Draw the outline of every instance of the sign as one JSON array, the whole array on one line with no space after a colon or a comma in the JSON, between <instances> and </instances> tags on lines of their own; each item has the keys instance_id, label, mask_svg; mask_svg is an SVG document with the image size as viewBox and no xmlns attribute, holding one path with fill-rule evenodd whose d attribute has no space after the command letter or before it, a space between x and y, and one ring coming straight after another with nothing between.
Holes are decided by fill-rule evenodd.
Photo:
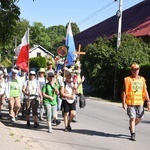
<instances>
[{"instance_id":1,"label":"sign","mask_svg":"<svg viewBox=\"0 0 150 150\"><path fill-rule=\"evenodd\" d=\"M59 56L63 57L67 55L67 48L64 46L60 46L59 48L58 46L57 52Z\"/></svg>"}]
</instances>

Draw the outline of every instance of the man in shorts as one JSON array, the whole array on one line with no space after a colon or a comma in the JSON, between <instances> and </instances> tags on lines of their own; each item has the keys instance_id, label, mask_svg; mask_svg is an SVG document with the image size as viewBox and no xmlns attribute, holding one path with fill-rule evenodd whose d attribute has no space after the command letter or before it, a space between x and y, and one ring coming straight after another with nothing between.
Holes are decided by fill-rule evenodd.
<instances>
[{"instance_id":1,"label":"man in shorts","mask_svg":"<svg viewBox=\"0 0 150 150\"><path fill-rule=\"evenodd\" d=\"M135 126L138 125L143 117L144 113L144 107L143 107L145 99L147 102L148 108L148 110L150 105L149 96L145 80L142 76L139 76L139 73L140 69L139 65L135 63L136 64L132 64L131 69L131 76L125 77L124 80L124 84L122 94L122 105L125 110L127 110L127 115L128 115L130 119L129 120L129 128L131 136L131 140L135 141Z\"/></svg>"}]
</instances>

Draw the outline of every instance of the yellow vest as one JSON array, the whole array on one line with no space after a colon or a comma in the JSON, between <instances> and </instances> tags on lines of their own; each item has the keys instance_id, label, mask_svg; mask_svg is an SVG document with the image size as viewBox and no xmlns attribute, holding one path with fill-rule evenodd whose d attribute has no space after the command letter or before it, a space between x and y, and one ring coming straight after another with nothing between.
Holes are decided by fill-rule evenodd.
<instances>
[{"instance_id":1,"label":"yellow vest","mask_svg":"<svg viewBox=\"0 0 150 150\"><path fill-rule=\"evenodd\" d=\"M145 96L145 95L147 88L145 81L145 79L144 78L139 76L139 78L133 78L130 76L125 78L124 77L125 86L126 100L126 104L129 105L142 105L144 104Z\"/></svg>"}]
</instances>

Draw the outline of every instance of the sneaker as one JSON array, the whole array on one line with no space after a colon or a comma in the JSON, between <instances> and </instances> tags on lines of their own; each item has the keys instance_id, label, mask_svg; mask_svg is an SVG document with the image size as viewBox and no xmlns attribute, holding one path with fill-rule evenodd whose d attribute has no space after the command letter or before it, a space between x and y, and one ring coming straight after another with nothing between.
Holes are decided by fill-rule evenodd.
<instances>
[{"instance_id":1,"label":"sneaker","mask_svg":"<svg viewBox=\"0 0 150 150\"><path fill-rule=\"evenodd\" d=\"M53 119L52 121L52 125L56 125L56 119Z\"/></svg>"},{"instance_id":2,"label":"sneaker","mask_svg":"<svg viewBox=\"0 0 150 150\"><path fill-rule=\"evenodd\" d=\"M18 120L18 116L15 116L15 120L17 121Z\"/></svg>"},{"instance_id":3,"label":"sneaker","mask_svg":"<svg viewBox=\"0 0 150 150\"><path fill-rule=\"evenodd\" d=\"M39 125L36 121L34 124L34 128L37 128Z\"/></svg>"},{"instance_id":4,"label":"sneaker","mask_svg":"<svg viewBox=\"0 0 150 150\"><path fill-rule=\"evenodd\" d=\"M27 126L30 126L30 121L27 121Z\"/></svg>"},{"instance_id":5,"label":"sneaker","mask_svg":"<svg viewBox=\"0 0 150 150\"><path fill-rule=\"evenodd\" d=\"M57 126L62 122L60 120L54 119L52 120L52 124L53 126Z\"/></svg>"},{"instance_id":6,"label":"sneaker","mask_svg":"<svg viewBox=\"0 0 150 150\"><path fill-rule=\"evenodd\" d=\"M67 127L63 130L66 132L68 132L68 128Z\"/></svg>"},{"instance_id":7,"label":"sneaker","mask_svg":"<svg viewBox=\"0 0 150 150\"><path fill-rule=\"evenodd\" d=\"M73 130L72 129L70 125L69 125L63 130L66 132Z\"/></svg>"},{"instance_id":8,"label":"sneaker","mask_svg":"<svg viewBox=\"0 0 150 150\"><path fill-rule=\"evenodd\" d=\"M57 126L62 122L60 120L56 120L56 124Z\"/></svg>"},{"instance_id":9,"label":"sneaker","mask_svg":"<svg viewBox=\"0 0 150 150\"><path fill-rule=\"evenodd\" d=\"M135 133L131 133L131 139L132 141L136 141L135 137L136 137Z\"/></svg>"},{"instance_id":10,"label":"sneaker","mask_svg":"<svg viewBox=\"0 0 150 150\"><path fill-rule=\"evenodd\" d=\"M15 117L12 117L11 120L13 122L17 121L16 120Z\"/></svg>"},{"instance_id":11,"label":"sneaker","mask_svg":"<svg viewBox=\"0 0 150 150\"><path fill-rule=\"evenodd\" d=\"M71 131L72 129L70 125L68 125L67 129L68 127L68 131Z\"/></svg>"},{"instance_id":12,"label":"sneaker","mask_svg":"<svg viewBox=\"0 0 150 150\"><path fill-rule=\"evenodd\" d=\"M72 121L72 122L76 123L77 121L78 120L74 117Z\"/></svg>"},{"instance_id":13,"label":"sneaker","mask_svg":"<svg viewBox=\"0 0 150 150\"><path fill-rule=\"evenodd\" d=\"M52 128L49 128L48 131L50 133L54 132L53 131Z\"/></svg>"}]
</instances>

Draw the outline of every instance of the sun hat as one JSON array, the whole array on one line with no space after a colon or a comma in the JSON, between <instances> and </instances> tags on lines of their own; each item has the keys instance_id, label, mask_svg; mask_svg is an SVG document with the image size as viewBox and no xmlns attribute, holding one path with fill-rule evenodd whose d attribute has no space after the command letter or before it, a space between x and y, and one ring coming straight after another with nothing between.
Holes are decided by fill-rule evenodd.
<instances>
[{"instance_id":1,"label":"sun hat","mask_svg":"<svg viewBox=\"0 0 150 150\"><path fill-rule=\"evenodd\" d=\"M41 68L40 67L39 72L44 72L45 74L45 68Z\"/></svg>"},{"instance_id":2,"label":"sun hat","mask_svg":"<svg viewBox=\"0 0 150 150\"><path fill-rule=\"evenodd\" d=\"M134 62L131 66L131 69L140 69L139 65L135 63Z\"/></svg>"},{"instance_id":3,"label":"sun hat","mask_svg":"<svg viewBox=\"0 0 150 150\"><path fill-rule=\"evenodd\" d=\"M47 63L48 65L53 64L52 61L50 61Z\"/></svg>"}]
</instances>

